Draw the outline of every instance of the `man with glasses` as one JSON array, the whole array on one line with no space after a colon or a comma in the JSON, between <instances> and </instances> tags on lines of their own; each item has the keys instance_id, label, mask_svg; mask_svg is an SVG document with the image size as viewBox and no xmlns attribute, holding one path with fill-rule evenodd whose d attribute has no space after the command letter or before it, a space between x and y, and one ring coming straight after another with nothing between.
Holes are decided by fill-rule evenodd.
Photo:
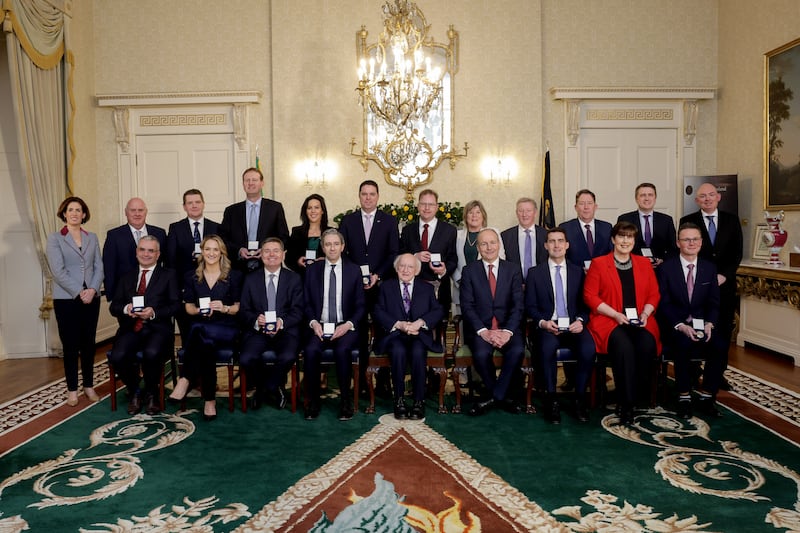
<instances>
[{"instance_id":1,"label":"man with glasses","mask_svg":"<svg viewBox=\"0 0 800 533\"><path fill-rule=\"evenodd\" d=\"M715 399L722 376L722 360L727 341L715 328L720 318L720 293L716 266L711 262L698 256L704 242L699 225L688 222L680 225L677 241L679 255L666 260L658 269L659 287L661 298L657 312L665 353L674 360L674 371L678 396L677 415L685 420L692 416L691 378L692 372L691 359L702 358L706 359L701 388L697 390L700 412L715 417L721 416L715 405Z\"/></svg>"}]
</instances>

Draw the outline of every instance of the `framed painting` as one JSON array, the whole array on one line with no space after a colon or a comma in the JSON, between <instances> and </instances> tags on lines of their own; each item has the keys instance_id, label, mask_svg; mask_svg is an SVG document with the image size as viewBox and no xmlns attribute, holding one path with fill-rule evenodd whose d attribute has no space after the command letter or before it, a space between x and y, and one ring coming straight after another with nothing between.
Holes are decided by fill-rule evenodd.
<instances>
[{"instance_id":1,"label":"framed painting","mask_svg":"<svg viewBox=\"0 0 800 533\"><path fill-rule=\"evenodd\" d=\"M765 120L764 197L765 209L800 209L800 38L795 40L765 54Z\"/></svg>"},{"instance_id":2,"label":"framed painting","mask_svg":"<svg viewBox=\"0 0 800 533\"><path fill-rule=\"evenodd\" d=\"M767 259L770 257L770 248L767 242L763 235L769 232L769 226L766 224L757 224L754 229L753 245L752 249L753 251L752 256L754 260Z\"/></svg>"}]
</instances>

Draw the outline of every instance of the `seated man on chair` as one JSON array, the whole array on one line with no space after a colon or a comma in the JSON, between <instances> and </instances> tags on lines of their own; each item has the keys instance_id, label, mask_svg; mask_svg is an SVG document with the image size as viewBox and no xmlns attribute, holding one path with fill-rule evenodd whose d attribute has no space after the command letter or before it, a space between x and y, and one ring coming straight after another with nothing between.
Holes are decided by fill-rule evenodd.
<instances>
[{"instance_id":1,"label":"seated man on chair","mask_svg":"<svg viewBox=\"0 0 800 533\"><path fill-rule=\"evenodd\" d=\"M524 338L522 330L524 304L523 299L521 268L519 264L499 259L500 238L496 230L487 227L478 234L477 244L481 260L472 262L463 268L461 282L461 306L465 341L471 350L476 370L488 390L489 398L476 403L469 411L470 416L482 415L491 408L501 406L510 413L519 413L522 409L514 400L509 391L514 373L518 371L524 356ZM496 378L493 357L495 349L503 354L503 361L500 376Z\"/></svg>"},{"instance_id":2,"label":"seated man on chair","mask_svg":"<svg viewBox=\"0 0 800 533\"><path fill-rule=\"evenodd\" d=\"M566 251L570 246L563 228L548 229L544 246L548 253L548 260L532 268L527 275L525 294L525 307L536 328L531 343L541 358L546 392L545 417L552 423L561 423L560 406L556 398L557 352L558 348L569 348L577 362L575 381L576 385L576 416L580 422L588 422L588 411L585 391L590 378L595 355L595 346L592 336L583 326L588 320L588 310L582 298L584 274L581 268L566 261Z\"/></svg>"},{"instance_id":3,"label":"seated man on chair","mask_svg":"<svg viewBox=\"0 0 800 533\"><path fill-rule=\"evenodd\" d=\"M717 269L713 263L697 256L703 244L700 227L690 222L684 222L679 228L677 240L679 255L669 258L659 267L658 274L661 299L657 314L660 324L665 353L674 360L674 369L678 400L677 415L685 420L692 416L691 382L692 378L692 359L705 358L702 387L698 392L700 410L705 414L716 417L722 416L715 406L715 398L722 380L724 351L729 340L713 331L719 318L720 302L720 290L717 280Z\"/></svg>"},{"instance_id":4,"label":"seated man on chair","mask_svg":"<svg viewBox=\"0 0 800 533\"><path fill-rule=\"evenodd\" d=\"M296 359L299 347L300 327L303 316L303 295L301 278L298 274L282 266L285 254L283 241L277 237L269 237L262 242L259 253L263 268L254 271L247 276L243 284L239 314L240 320L245 332L241 345L240 364L256 388L251 404L252 409L258 409L269 394L279 410L286 406L284 387L288 373ZM276 359L272 369L268 372L262 355L267 351L275 351Z\"/></svg>"},{"instance_id":5,"label":"seated man on chair","mask_svg":"<svg viewBox=\"0 0 800 533\"><path fill-rule=\"evenodd\" d=\"M138 267L119 278L110 307L110 313L118 319L119 325L109 359L115 370L127 387L129 398L127 413L134 415L141 411L143 402L146 402L146 413L152 415L160 413L159 387L164 357L172 348L174 341L174 328L172 320L180 305L178 281L173 270L159 266L160 242L156 236L146 235L140 238L136 248ZM136 352L142 352L141 368L144 379L144 389L140 393L140 370Z\"/></svg>"},{"instance_id":6,"label":"seated man on chair","mask_svg":"<svg viewBox=\"0 0 800 533\"><path fill-rule=\"evenodd\" d=\"M322 233L321 242L326 259L315 262L307 267L304 286L306 318L311 321L307 324L313 333L306 343L304 353L304 367L308 406L304 416L308 420L317 419L320 411L320 378L322 352L327 349L333 349L340 394L340 410L338 418L343 421L353 418L353 403L350 388L352 361L352 353L358 346L358 335L355 328L360 323L365 311L365 295L360 268L342 256L345 245L343 236L337 229L327 229Z\"/></svg>"},{"instance_id":7,"label":"seated man on chair","mask_svg":"<svg viewBox=\"0 0 800 533\"><path fill-rule=\"evenodd\" d=\"M418 277L422 267L420 259L409 253L398 255L393 264L399 279L386 280L381 286L373 316L382 335L375 349L375 353L385 353L390 357L392 379L394 390L394 417L399 419L421 420L425 415L425 392L427 354L428 350L442 352L442 346L433 339L433 330L443 317L443 309L437 300L433 286ZM411 381L413 392L413 401L410 413L404 402L406 363L411 365Z\"/></svg>"}]
</instances>

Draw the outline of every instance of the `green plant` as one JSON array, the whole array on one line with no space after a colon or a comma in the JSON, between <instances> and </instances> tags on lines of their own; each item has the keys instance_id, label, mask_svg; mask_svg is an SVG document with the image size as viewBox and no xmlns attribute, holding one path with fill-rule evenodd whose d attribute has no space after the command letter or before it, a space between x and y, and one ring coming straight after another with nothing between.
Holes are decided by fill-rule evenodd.
<instances>
[{"instance_id":1,"label":"green plant","mask_svg":"<svg viewBox=\"0 0 800 533\"><path fill-rule=\"evenodd\" d=\"M401 224L412 223L418 221L419 215L416 206L413 202L408 202L404 204L383 204L378 206L378 209L396 217ZM463 206L458 202L440 202L437 212L437 219L460 227L463 220ZM339 226L343 217L354 212L358 209L357 207L335 215L333 221Z\"/></svg>"}]
</instances>

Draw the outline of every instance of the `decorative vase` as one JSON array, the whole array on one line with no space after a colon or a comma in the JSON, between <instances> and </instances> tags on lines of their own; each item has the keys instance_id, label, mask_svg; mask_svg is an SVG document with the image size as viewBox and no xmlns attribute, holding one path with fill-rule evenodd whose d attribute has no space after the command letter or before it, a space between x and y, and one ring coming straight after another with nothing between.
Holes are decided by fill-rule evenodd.
<instances>
[{"instance_id":1,"label":"decorative vase","mask_svg":"<svg viewBox=\"0 0 800 533\"><path fill-rule=\"evenodd\" d=\"M769 247L770 257L765 263L771 265L780 266L784 264L779 257L780 251L787 241L788 235L787 231L780 226L784 218L784 212L782 209L776 216L772 216L768 211L764 211L764 216L769 228L767 232L763 233L762 239L765 245Z\"/></svg>"}]
</instances>

